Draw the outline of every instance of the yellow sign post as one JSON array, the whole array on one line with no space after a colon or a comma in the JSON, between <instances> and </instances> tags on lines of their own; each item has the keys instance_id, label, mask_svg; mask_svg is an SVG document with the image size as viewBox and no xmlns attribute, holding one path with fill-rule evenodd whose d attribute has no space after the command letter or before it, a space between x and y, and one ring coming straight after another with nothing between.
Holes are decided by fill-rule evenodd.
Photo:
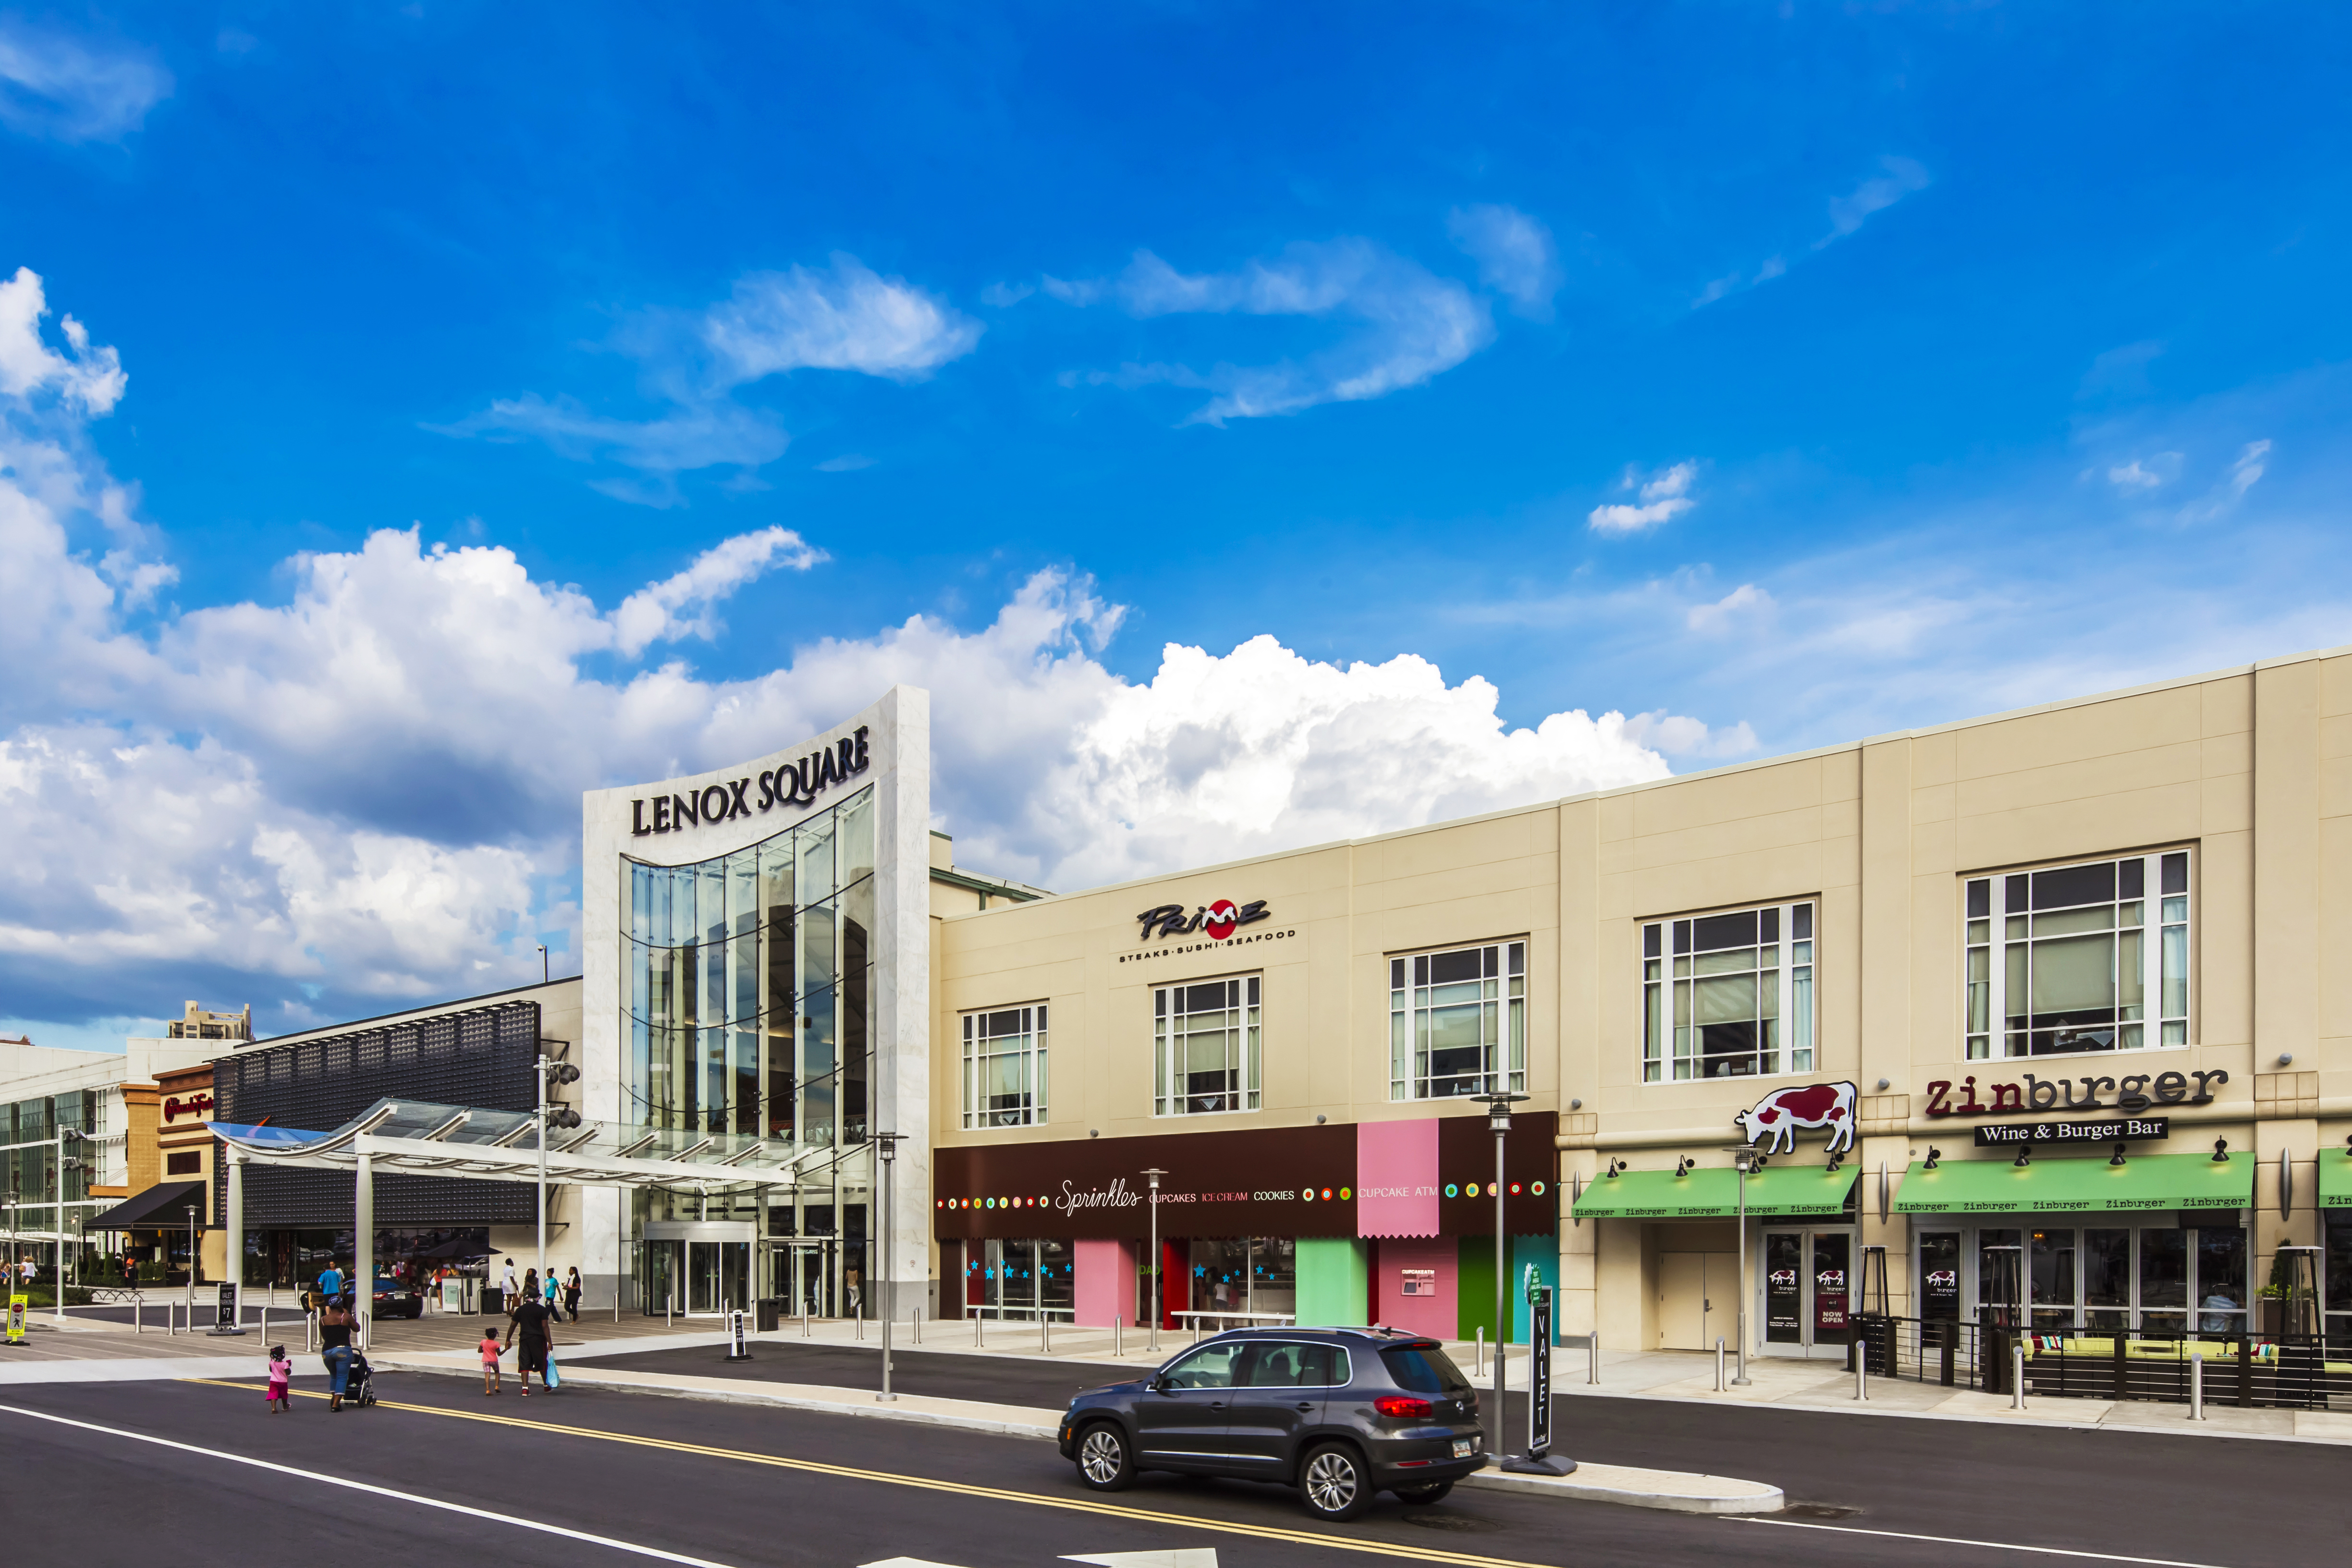
<instances>
[{"instance_id":1,"label":"yellow sign post","mask_svg":"<svg viewBox=\"0 0 2352 1568\"><path fill-rule=\"evenodd\" d=\"M21 1343L25 1341L29 1298L24 1293L14 1293L9 1298L7 1310L5 1342L11 1344Z\"/></svg>"}]
</instances>

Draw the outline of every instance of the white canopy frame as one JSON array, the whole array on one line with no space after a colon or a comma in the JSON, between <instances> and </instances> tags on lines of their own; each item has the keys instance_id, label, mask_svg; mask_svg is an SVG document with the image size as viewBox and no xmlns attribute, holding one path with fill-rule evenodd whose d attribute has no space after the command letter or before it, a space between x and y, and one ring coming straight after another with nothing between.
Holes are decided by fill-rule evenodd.
<instances>
[{"instance_id":1,"label":"white canopy frame","mask_svg":"<svg viewBox=\"0 0 2352 1568\"><path fill-rule=\"evenodd\" d=\"M742 1135L600 1123L548 1133L541 1112L496 1110L386 1098L335 1131L325 1132L209 1121L205 1125L224 1145L228 1165L226 1199L228 1270L241 1305L243 1285L243 1173L247 1164L354 1172L355 1246L369 1256L354 1258L356 1339L368 1343L374 1279L373 1177L380 1172L457 1179L533 1183L541 1186L542 1228L545 1183L605 1187L795 1186L803 1163L819 1153L850 1151Z\"/></svg>"}]
</instances>

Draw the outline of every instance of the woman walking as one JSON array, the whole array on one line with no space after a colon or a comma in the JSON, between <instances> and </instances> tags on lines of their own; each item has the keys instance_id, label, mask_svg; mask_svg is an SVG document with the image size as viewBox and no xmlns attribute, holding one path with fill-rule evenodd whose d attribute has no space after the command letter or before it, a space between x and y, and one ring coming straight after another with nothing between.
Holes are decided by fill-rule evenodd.
<instances>
[{"instance_id":1,"label":"woman walking","mask_svg":"<svg viewBox=\"0 0 2352 1568\"><path fill-rule=\"evenodd\" d=\"M565 1310L571 1321L575 1323L580 1321L579 1308L583 1287L579 1271L575 1265L568 1270L563 1290Z\"/></svg>"},{"instance_id":2,"label":"woman walking","mask_svg":"<svg viewBox=\"0 0 2352 1568\"><path fill-rule=\"evenodd\" d=\"M352 1331L349 1317L341 1307L330 1303L322 1311L319 1333L321 1355L330 1374L331 1411L341 1410L349 1366L352 1356Z\"/></svg>"}]
</instances>

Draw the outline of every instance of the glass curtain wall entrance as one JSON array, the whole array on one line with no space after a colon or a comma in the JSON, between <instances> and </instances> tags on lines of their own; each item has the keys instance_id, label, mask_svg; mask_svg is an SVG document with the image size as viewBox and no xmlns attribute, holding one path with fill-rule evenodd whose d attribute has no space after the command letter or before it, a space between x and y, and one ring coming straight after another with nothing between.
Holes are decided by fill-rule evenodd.
<instances>
[{"instance_id":1,"label":"glass curtain wall entrance","mask_svg":"<svg viewBox=\"0 0 2352 1568\"><path fill-rule=\"evenodd\" d=\"M803 822L733 853L685 866L655 866L624 857L622 929L624 1113L687 1149L700 1135L762 1135L807 1152L792 1186L643 1189L634 1194L633 1236L657 1221L749 1221L769 1260L757 1270L748 1251L732 1277L743 1292L780 1296L795 1314L806 1301L824 1316L872 1310L864 1279L873 1169L868 1137L874 1053L869 1019L874 985L874 794L870 786ZM640 1279L641 1305L658 1313L670 1292L649 1278ZM687 1299L692 1299L695 1259L676 1258ZM711 1289L724 1296L730 1277L716 1259ZM643 1268L655 1268L650 1242L640 1249ZM825 1244L794 1249L795 1239Z\"/></svg>"}]
</instances>

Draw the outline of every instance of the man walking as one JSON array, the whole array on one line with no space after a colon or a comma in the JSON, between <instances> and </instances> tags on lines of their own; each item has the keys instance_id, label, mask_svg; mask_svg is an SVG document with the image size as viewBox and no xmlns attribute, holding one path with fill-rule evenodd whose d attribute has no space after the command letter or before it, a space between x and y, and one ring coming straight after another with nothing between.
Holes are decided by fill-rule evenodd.
<instances>
[{"instance_id":1,"label":"man walking","mask_svg":"<svg viewBox=\"0 0 2352 1568\"><path fill-rule=\"evenodd\" d=\"M338 1260L331 1258L318 1278L317 1288L321 1309L341 1306L345 1279Z\"/></svg>"},{"instance_id":2,"label":"man walking","mask_svg":"<svg viewBox=\"0 0 2352 1568\"><path fill-rule=\"evenodd\" d=\"M524 1397L529 1395L531 1372L540 1372L544 1385L553 1312L534 1292L523 1296L511 1310L507 1343L514 1346L518 1334L521 1336L517 1365Z\"/></svg>"}]
</instances>

